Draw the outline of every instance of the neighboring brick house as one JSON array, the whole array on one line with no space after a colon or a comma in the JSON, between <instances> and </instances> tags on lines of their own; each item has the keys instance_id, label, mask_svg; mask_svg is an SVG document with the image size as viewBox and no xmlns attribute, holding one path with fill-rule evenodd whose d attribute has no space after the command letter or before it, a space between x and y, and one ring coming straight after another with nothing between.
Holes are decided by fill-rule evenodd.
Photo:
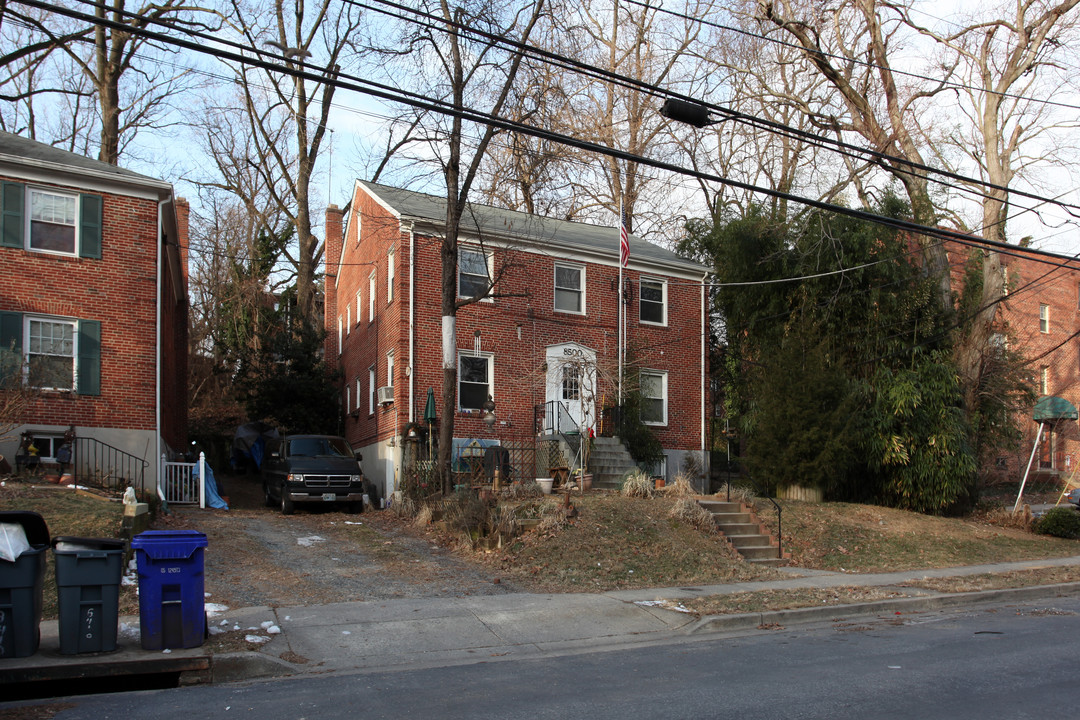
<instances>
[{"instance_id":1,"label":"neighboring brick house","mask_svg":"<svg viewBox=\"0 0 1080 720\"><path fill-rule=\"evenodd\" d=\"M5 349L14 348L21 357L23 385L38 389L22 425L0 444L0 455L13 459L21 432L30 430L46 464L52 461L66 430L73 425L85 458L93 451L114 464L120 463L104 445L145 461L147 490L155 488L159 456L170 448L182 452L187 442L187 202L175 198L172 184L0 131L0 180L2 184L2 236L0 240L0 338ZM98 466L97 471L106 474L115 470Z\"/></svg>"},{"instance_id":2,"label":"neighboring brick house","mask_svg":"<svg viewBox=\"0 0 1080 720\"><path fill-rule=\"evenodd\" d=\"M602 408L617 405L619 230L470 204L464 213L457 278L459 296L473 296L492 283L494 297L463 307L457 314L458 380L455 445L477 440L489 443L534 438L560 416L596 430ZM402 434L422 420L430 388L442 416L442 337L440 236L445 226L445 199L358 180L347 210L328 209L326 227L326 357L344 374L341 392L346 439L364 455L363 470L386 493L394 491L401 468ZM708 269L632 236L629 264L624 273L627 347L631 349L625 365L640 371L644 411L666 452L666 473L674 475L690 453L706 471L706 320L704 282ZM484 426L482 405L489 394L496 405L496 425Z\"/></svg>"},{"instance_id":3,"label":"neighboring brick house","mask_svg":"<svg viewBox=\"0 0 1080 720\"><path fill-rule=\"evenodd\" d=\"M1006 277L1007 291L997 316L998 331L991 340L996 343L1008 343L1025 358L1028 375L1039 398L1062 398L1075 408L1080 405L1080 260L1074 257L1016 246L1001 254L1001 264ZM1062 420L1046 423L1034 460L1031 456L1040 424L1033 419L1037 408L1026 408L1016 420L1024 438L1014 452L997 456L994 468L983 469L988 473L1019 481L1031 459L1031 473L1046 476L1072 476L1080 459L1080 434L1076 420ZM954 285L962 281L964 262L952 262ZM958 260L970 256L972 249L953 247L949 254ZM1038 407L1047 406L1044 400Z\"/></svg>"}]
</instances>

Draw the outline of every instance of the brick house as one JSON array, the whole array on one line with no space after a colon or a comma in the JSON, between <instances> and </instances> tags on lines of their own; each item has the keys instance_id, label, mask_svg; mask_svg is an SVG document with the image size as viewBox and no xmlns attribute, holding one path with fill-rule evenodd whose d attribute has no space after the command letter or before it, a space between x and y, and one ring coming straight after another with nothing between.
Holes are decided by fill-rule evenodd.
<instances>
[{"instance_id":1,"label":"brick house","mask_svg":"<svg viewBox=\"0 0 1080 720\"><path fill-rule=\"evenodd\" d=\"M603 431L603 409L617 404L619 230L541 217L485 206L469 205L464 213L457 276L459 298L475 296L491 286L491 297L459 309L456 326L458 379L454 450L522 442L577 426L578 434ZM357 180L346 210L329 207L326 222L326 357L342 371L341 397L345 437L363 456L363 470L386 494L398 487L406 441L412 430L422 429L429 390L435 396L438 415L442 416L442 339L440 235L445 222L445 199ZM665 463L653 471L674 476L689 454L707 471L706 434L708 330L704 281L708 269L632 236L630 258L624 273L626 362L640 378L643 414L665 449ZM485 425L483 404L489 395L496 405L496 422Z\"/></svg>"},{"instance_id":2,"label":"brick house","mask_svg":"<svg viewBox=\"0 0 1080 720\"><path fill-rule=\"evenodd\" d=\"M36 389L22 424L0 442L0 455L13 459L21 432L31 433L46 465L52 462L66 430L74 425L77 472L132 476L142 473L148 492L155 488L159 456L170 449L182 451L187 443L187 202L174 196L172 184L0 131L0 180L2 184L2 231L0 257L5 279L0 285L0 338L4 348L16 350L23 386Z\"/></svg>"},{"instance_id":3,"label":"brick house","mask_svg":"<svg viewBox=\"0 0 1080 720\"><path fill-rule=\"evenodd\" d=\"M1080 261L1073 257L1028 249L1018 249L1001 258L1009 289L999 317L1009 340L1021 348L1039 398L1064 398L1073 408L1080 407L1080 269ZM1075 420L1060 420L1044 424L1037 452L1031 464L1032 474L1072 476L1080 459L1080 433ZM1022 475L1029 460L1040 427L1032 417L1038 412L1034 408L1020 419L1020 427L1024 429L1024 438L1017 456L997 459L1017 477ZM1044 399L1039 407L1047 405Z\"/></svg>"}]
</instances>

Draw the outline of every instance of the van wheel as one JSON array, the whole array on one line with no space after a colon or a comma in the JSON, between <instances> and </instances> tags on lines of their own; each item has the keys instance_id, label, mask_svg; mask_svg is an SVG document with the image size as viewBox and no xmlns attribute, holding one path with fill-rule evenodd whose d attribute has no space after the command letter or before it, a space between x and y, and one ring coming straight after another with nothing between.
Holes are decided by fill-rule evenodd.
<instances>
[{"instance_id":1,"label":"van wheel","mask_svg":"<svg viewBox=\"0 0 1080 720\"><path fill-rule=\"evenodd\" d=\"M347 507L347 512L354 514L362 514L364 507L363 501L359 502L350 502Z\"/></svg>"},{"instance_id":2,"label":"van wheel","mask_svg":"<svg viewBox=\"0 0 1080 720\"><path fill-rule=\"evenodd\" d=\"M264 503L266 507L274 507L275 502L269 490L269 486L264 484Z\"/></svg>"},{"instance_id":3,"label":"van wheel","mask_svg":"<svg viewBox=\"0 0 1080 720\"><path fill-rule=\"evenodd\" d=\"M295 508L294 503L283 488L281 495L281 502L280 506L282 515L289 515L293 514Z\"/></svg>"}]
</instances>

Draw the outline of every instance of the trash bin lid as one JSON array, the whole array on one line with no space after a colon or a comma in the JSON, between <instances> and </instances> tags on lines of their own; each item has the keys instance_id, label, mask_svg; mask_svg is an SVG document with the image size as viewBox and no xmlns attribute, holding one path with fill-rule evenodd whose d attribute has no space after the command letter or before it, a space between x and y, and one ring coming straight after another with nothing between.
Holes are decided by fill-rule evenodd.
<instances>
[{"instance_id":1,"label":"trash bin lid","mask_svg":"<svg viewBox=\"0 0 1080 720\"><path fill-rule=\"evenodd\" d=\"M30 511L0 511L0 523L9 524L18 524L22 525L28 541L32 547L48 546L50 542L49 532L44 518L38 513Z\"/></svg>"},{"instance_id":2,"label":"trash bin lid","mask_svg":"<svg viewBox=\"0 0 1080 720\"><path fill-rule=\"evenodd\" d=\"M126 543L123 539L107 538L89 538L69 536L58 536L52 539L52 545L54 552L102 551L123 551Z\"/></svg>"},{"instance_id":3,"label":"trash bin lid","mask_svg":"<svg viewBox=\"0 0 1080 720\"><path fill-rule=\"evenodd\" d=\"M197 531L184 530L166 531L151 531L142 532L132 538L131 545L133 549L140 550L153 559L185 559L189 557L198 549L209 545L205 534Z\"/></svg>"}]
</instances>

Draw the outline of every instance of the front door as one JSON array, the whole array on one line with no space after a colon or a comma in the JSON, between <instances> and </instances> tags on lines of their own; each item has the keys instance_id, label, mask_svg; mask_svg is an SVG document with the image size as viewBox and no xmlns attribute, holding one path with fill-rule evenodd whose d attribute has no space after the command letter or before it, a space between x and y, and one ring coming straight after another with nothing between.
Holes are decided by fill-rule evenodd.
<instances>
[{"instance_id":1,"label":"front door","mask_svg":"<svg viewBox=\"0 0 1080 720\"><path fill-rule=\"evenodd\" d=\"M548 347L546 353L546 399L547 403L546 424L549 430L560 432L580 432L584 434L595 425L596 384L595 351L575 343L565 343Z\"/></svg>"}]
</instances>

